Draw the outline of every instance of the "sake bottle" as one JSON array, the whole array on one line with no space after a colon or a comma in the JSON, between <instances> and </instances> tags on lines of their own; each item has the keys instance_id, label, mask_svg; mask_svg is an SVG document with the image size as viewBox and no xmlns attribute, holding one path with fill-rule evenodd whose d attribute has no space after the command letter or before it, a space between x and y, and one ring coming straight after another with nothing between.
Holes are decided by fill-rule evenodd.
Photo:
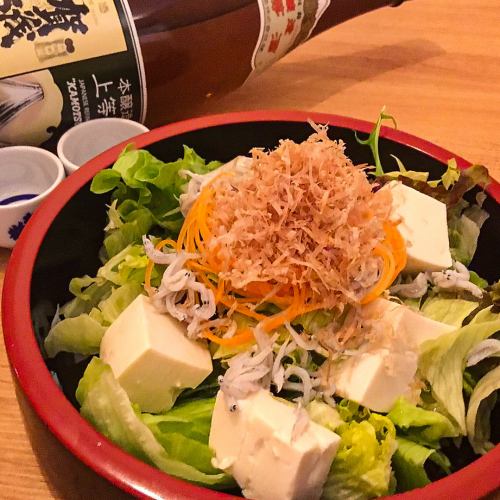
<instances>
[{"instance_id":1,"label":"sake bottle","mask_svg":"<svg viewBox=\"0 0 500 500\"><path fill-rule=\"evenodd\" d=\"M302 42L326 29L371 10L401 3L387 0L72 0L0 0L0 145L22 144L41 145L52 150L63 131L81 122L102 117L120 117L136 120L152 127L199 113L206 101L225 94L243 84L250 76L258 74Z\"/></svg>"}]
</instances>

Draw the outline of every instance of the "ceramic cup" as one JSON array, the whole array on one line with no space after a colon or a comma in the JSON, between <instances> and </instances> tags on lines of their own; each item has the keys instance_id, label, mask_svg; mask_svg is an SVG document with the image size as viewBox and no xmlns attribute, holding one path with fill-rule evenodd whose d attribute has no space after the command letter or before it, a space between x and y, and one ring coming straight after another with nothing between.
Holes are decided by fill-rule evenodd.
<instances>
[{"instance_id":1,"label":"ceramic cup","mask_svg":"<svg viewBox=\"0 0 500 500\"><path fill-rule=\"evenodd\" d=\"M0 247L12 248L29 218L40 203L65 177L64 167L57 156L43 149L29 146L13 146L0 149Z\"/></svg>"},{"instance_id":2,"label":"ceramic cup","mask_svg":"<svg viewBox=\"0 0 500 500\"><path fill-rule=\"evenodd\" d=\"M137 122L131 120L119 118L102 118L84 122L73 127L64 133L60 139L57 146L57 153L64 166L67 175L71 174L88 161L108 149L130 138L149 131L147 127Z\"/></svg>"}]
</instances>

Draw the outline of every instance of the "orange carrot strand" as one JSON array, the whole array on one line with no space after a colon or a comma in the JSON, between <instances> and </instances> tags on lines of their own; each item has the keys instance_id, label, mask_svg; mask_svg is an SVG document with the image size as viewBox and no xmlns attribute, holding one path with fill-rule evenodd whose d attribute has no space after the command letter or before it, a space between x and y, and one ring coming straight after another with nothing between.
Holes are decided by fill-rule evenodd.
<instances>
[{"instance_id":1,"label":"orange carrot strand","mask_svg":"<svg viewBox=\"0 0 500 500\"><path fill-rule=\"evenodd\" d=\"M222 338L217 336L208 330L203 333L203 337L204 337L215 343L219 345L235 347L243 345L254 341L254 336L252 331L250 328L246 328L236 334L232 337L226 338Z\"/></svg>"}]
</instances>

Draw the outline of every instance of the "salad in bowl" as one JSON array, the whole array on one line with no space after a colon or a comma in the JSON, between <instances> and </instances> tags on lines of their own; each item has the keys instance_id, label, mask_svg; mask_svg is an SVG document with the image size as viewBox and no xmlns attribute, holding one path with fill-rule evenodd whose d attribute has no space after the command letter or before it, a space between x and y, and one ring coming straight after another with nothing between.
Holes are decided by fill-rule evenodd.
<instances>
[{"instance_id":1,"label":"salad in bowl","mask_svg":"<svg viewBox=\"0 0 500 500\"><path fill-rule=\"evenodd\" d=\"M73 299L57 308L47 332L40 326L46 358L53 359L64 351L86 366L75 394L81 415L119 447L168 474L199 485L254 499L334 499L371 498L414 489L446 476L494 447L491 429L495 416L496 393L500 385L500 287L469 269L487 213L483 206L489 177L485 168L475 165L461 171L452 159L437 179L408 168L395 156L396 171L381 162L378 147L381 121L392 118L382 112L368 139L357 138L374 153L371 164L354 164L346 154L343 140L334 140L335 130L312 122L310 136L298 142L283 138L275 149L256 148L227 162L207 161L186 145L183 157L167 164L145 150L127 147L112 167L96 173L90 188L94 194L110 196L97 274L74 277L68 285Z\"/></svg>"}]
</instances>

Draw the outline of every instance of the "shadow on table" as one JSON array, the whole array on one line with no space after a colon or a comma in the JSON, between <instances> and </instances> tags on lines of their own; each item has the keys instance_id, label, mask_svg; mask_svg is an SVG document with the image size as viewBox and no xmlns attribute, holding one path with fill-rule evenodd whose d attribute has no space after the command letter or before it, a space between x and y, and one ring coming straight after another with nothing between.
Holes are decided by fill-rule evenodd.
<instances>
[{"instance_id":1,"label":"shadow on table","mask_svg":"<svg viewBox=\"0 0 500 500\"><path fill-rule=\"evenodd\" d=\"M97 499L122 500L132 498L95 473L81 462L66 449L40 420L29 404L24 394L16 384L16 394L23 417L24 423L29 439L42 473L45 478L53 496L57 498L76 500L93 498Z\"/></svg>"},{"instance_id":2,"label":"shadow on table","mask_svg":"<svg viewBox=\"0 0 500 500\"><path fill-rule=\"evenodd\" d=\"M342 55L335 55L335 46L331 47L331 55L303 61L278 64L268 71L248 81L241 89L223 98L207 103L203 113L209 113L237 110L242 110L241 97L244 96L245 109L286 108L295 109L299 101L303 107L308 109L360 82L369 80L399 68L411 66L440 55L446 52L436 44L424 39L413 39L398 44L375 47ZM303 92L307 88L307 95Z\"/></svg>"}]
</instances>

